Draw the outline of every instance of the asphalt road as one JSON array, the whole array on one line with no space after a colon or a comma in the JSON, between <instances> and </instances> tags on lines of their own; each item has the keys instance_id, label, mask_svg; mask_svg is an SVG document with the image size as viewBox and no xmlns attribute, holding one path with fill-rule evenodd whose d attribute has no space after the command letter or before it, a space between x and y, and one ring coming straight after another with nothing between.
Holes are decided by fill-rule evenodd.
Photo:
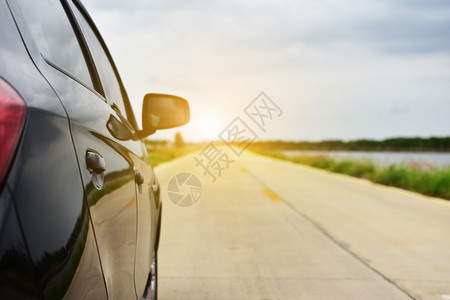
<instances>
[{"instance_id":1,"label":"asphalt road","mask_svg":"<svg viewBox=\"0 0 450 300\"><path fill-rule=\"evenodd\" d=\"M213 182L195 162L193 156L187 156L157 168L164 203L162 232L159 256L159 299L442 299L450 299L450 202L378 185L365 181L255 155L247 151L239 158ZM176 175L183 172L192 173L201 181L202 194L195 206L179 207L168 198L168 182ZM179 193L188 193L184 184Z\"/></svg>"}]
</instances>

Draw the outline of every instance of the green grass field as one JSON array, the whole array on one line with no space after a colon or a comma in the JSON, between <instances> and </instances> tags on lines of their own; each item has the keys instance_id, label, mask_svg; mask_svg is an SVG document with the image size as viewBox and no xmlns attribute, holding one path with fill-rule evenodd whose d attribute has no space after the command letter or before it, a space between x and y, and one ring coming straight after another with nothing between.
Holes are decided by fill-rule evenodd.
<instances>
[{"instance_id":1,"label":"green grass field","mask_svg":"<svg viewBox=\"0 0 450 300\"><path fill-rule=\"evenodd\" d=\"M148 147L147 150L148 150L149 158L153 166L154 167L161 164L195 151L199 149L195 148L195 149L191 148L152 148Z\"/></svg>"},{"instance_id":2,"label":"green grass field","mask_svg":"<svg viewBox=\"0 0 450 300\"><path fill-rule=\"evenodd\" d=\"M288 156L278 152L257 149L253 149L254 152L266 156L289 161L322 169L355 177L364 178L380 184L397 187L416 192L431 196L450 200L450 168L434 169L429 169L425 170L414 166L392 165L384 168L380 167L375 167L373 163L369 161L341 160L335 160L325 156Z\"/></svg>"}]
</instances>

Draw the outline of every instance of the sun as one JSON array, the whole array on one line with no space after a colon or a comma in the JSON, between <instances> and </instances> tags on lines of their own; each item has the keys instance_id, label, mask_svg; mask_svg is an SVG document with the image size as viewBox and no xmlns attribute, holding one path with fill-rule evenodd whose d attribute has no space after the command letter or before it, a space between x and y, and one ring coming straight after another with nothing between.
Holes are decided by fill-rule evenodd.
<instances>
[{"instance_id":1,"label":"sun","mask_svg":"<svg viewBox=\"0 0 450 300\"><path fill-rule=\"evenodd\" d=\"M196 116L196 118L192 120L192 130L196 140L202 141L215 140L217 139L219 134L222 132L226 125L223 121L222 115L215 113L206 111Z\"/></svg>"}]
</instances>

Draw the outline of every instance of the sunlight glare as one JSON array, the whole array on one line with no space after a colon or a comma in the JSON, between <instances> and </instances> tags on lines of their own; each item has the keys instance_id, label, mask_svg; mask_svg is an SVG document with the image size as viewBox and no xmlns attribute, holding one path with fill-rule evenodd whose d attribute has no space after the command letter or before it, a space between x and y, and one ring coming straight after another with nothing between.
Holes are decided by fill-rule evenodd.
<instances>
[{"instance_id":1,"label":"sunlight glare","mask_svg":"<svg viewBox=\"0 0 450 300\"><path fill-rule=\"evenodd\" d=\"M204 111L201 116L199 116L195 119L192 120L192 126L194 131L195 139L200 141L200 140L204 141L209 140L216 140L226 125L222 120L223 119L220 114L217 114L217 112L208 111Z\"/></svg>"}]
</instances>

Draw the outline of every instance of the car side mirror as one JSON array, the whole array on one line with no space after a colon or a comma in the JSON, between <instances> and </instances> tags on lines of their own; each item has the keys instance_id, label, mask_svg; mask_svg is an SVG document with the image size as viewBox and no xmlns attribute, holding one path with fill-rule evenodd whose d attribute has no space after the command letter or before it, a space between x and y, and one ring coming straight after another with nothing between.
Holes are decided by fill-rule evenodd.
<instances>
[{"instance_id":1,"label":"car side mirror","mask_svg":"<svg viewBox=\"0 0 450 300\"><path fill-rule=\"evenodd\" d=\"M181 126L189 122L190 118L190 111L188 101L178 96L163 94L152 94L154 93L145 95L143 103L143 113L142 118L143 124L143 128L141 136L147 136L153 133L157 130L163 129L167 129Z\"/></svg>"}]
</instances>

